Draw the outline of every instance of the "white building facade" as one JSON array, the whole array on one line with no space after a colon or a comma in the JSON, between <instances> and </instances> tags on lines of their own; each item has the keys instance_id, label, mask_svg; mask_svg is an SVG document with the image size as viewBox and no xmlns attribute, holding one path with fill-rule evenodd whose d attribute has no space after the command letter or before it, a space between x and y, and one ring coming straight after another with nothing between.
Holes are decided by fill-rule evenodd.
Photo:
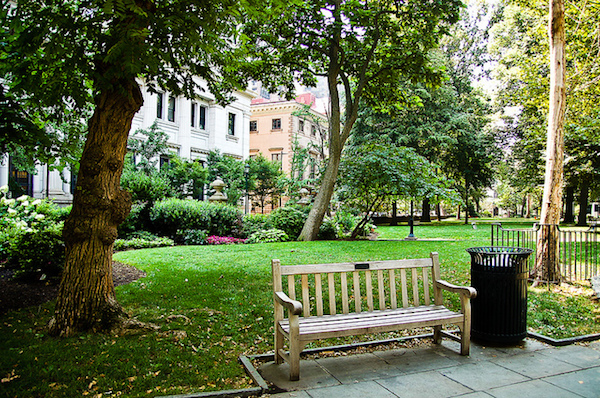
<instances>
[{"instance_id":1,"label":"white building facade","mask_svg":"<svg viewBox=\"0 0 600 398\"><path fill-rule=\"evenodd\" d=\"M141 84L144 100L143 106L133 119L131 133L139 129L149 129L156 120L158 129L167 133L169 150L180 157L204 163L210 151L219 150L222 154L242 160L248 157L250 147L249 138L249 129L251 113L250 104L256 94L250 91L232 93L235 100L227 106L218 105L214 96L208 92L202 92L192 100L165 92L155 94L148 91L145 85ZM59 204L68 204L72 202L72 189L74 181L69 170L63 171L62 177L58 171L49 171L47 165L37 165L37 173L31 174L18 170L13 166L9 154L0 155L0 185L19 186L24 193L36 198L50 198Z\"/></svg>"}]
</instances>

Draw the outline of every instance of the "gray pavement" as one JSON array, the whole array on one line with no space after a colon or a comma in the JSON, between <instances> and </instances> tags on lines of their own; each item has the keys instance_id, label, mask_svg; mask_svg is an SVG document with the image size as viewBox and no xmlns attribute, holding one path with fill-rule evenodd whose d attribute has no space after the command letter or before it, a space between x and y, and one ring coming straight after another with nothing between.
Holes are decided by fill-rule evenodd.
<instances>
[{"instance_id":1,"label":"gray pavement","mask_svg":"<svg viewBox=\"0 0 600 398\"><path fill-rule=\"evenodd\" d=\"M562 347L553 347L529 338L518 346L510 347L487 347L473 343L469 358L458 355L459 343L445 339L440 346L424 346L413 348L374 351L369 353L301 360L301 381L289 382L288 364L276 365L271 362L263 364L259 370L263 378L286 392L269 395L278 398L329 398L340 397L347 398L444 397L487 398L492 397L547 398L558 397L562 398L577 397L600 398L600 342Z\"/></svg>"}]
</instances>

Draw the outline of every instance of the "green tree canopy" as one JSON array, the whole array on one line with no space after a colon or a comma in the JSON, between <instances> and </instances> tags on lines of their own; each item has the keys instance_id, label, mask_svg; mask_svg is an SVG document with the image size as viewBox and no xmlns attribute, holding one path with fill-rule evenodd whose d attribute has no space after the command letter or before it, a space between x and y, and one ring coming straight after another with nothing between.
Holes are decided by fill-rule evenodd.
<instances>
[{"instance_id":1,"label":"green tree canopy","mask_svg":"<svg viewBox=\"0 0 600 398\"><path fill-rule=\"evenodd\" d=\"M352 237L356 237L370 218L373 212L377 211L384 202L392 197L398 197L410 200L436 196L442 199L451 197L449 185L445 179L439 177L436 172L436 167L423 157L417 154L412 148L400 147L387 143L366 143L358 146L350 146L346 148L340 167L339 197L348 204L360 209L365 215L353 232Z\"/></svg>"},{"instance_id":2,"label":"green tree canopy","mask_svg":"<svg viewBox=\"0 0 600 398\"><path fill-rule=\"evenodd\" d=\"M394 107L406 100L400 82L408 81L426 81L430 83L439 83L443 73L434 67L430 60L430 51L437 46L439 39L457 19L461 3L457 1L430 1L410 0L401 2L385 0L366 1L326 0L307 0L290 4L281 16L273 20L269 29L261 29L249 23L246 30L248 36L255 38L255 46L264 69L273 70L283 69L296 71L297 80L306 85L312 85L318 76L326 76L331 100L331 110L328 164L324 172L319 191L299 239L310 240L315 239L331 198L337 177L342 151L358 115L360 101L381 107Z\"/></svg>"}]
</instances>

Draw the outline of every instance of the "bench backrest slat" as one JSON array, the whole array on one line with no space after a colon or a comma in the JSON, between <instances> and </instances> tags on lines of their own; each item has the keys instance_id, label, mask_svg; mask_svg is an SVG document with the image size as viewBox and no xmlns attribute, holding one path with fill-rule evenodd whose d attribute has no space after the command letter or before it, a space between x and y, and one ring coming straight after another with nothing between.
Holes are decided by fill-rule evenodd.
<instances>
[{"instance_id":1,"label":"bench backrest slat","mask_svg":"<svg viewBox=\"0 0 600 398\"><path fill-rule=\"evenodd\" d=\"M441 304L441 296L437 289L432 289L433 280L439 279L439 265L437 253L432 253L431 258L408 260L378 261L359 263L347 263L285 266L281 266L278 260L273 260L274 289L286 292L291 299L297 300L297 289L299 289L303 306L302 316L307 317L350 312L350 306L355 313L387 309L396 309L400 304L404 307L426 305L431 305L432 299L429 295L434 294L433 300L434 304ZM351 281L347 278L351 273ZM287 284L283 283L287 278Z\"/></svg>"}]
</instances>

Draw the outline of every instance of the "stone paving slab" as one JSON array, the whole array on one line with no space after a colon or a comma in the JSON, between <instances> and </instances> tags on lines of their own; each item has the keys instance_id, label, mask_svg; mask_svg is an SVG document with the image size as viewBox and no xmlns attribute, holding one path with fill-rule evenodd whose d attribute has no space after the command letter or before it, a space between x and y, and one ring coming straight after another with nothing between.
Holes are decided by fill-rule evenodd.
<instances>
[{"instance_id":1,"label":"stone paving slab","mask_svg":"<svg viewBox=\"0 0 600 398\"><path fill-rule=\"evenodd\" d=\"M311 398L331 398L335 397L352 398L397 398L400 396L394 394L376 382L372 381L365 381L367 382L356 383L311 390L309 394ZM402 395L403 398L406 395Z\"/></svg>"},{"instance_id":2,"label":"stone paving slab","mask_svg":"<svg viewBox=\"0 0 600 398\"><path fill-rule=\"evenodd\" d=\"M314 360L301 360L300 365L300 381L289 381L289 365L285 363L278 365L273 362L269 362L260 367L259 372L265 380L269 381L279 388L286 391L294 391L338 385L342 384L329 373Z\"/></svg>"},{"instance_id":3,"label":"stone paving slab","mask_svg":"<svg viewBox=\"0 0 600 398\"><path fill-rule=\"evenodd\" d=\"M460 395L471 392L472 390L463 385L444 376L438 372L434 371L426 372L416 373L378 380L378 383L398 396L404 398L445 398Z\"/></svg>"},{"instance_id":4,"label":"stone paving slab","mask_svg":"<svg viewBox=\"0 0 600 398\"><path fill-rule=\"evenodd\" d=\"M600 363L599 366L592 368L550 377L543 379L544 381L573 392L587 398L600 398Z\"/></svg>"},{"instance_id":5,"label":"stone paving slab","mask_svg":"<svg viewBox=\"0 0 600 398\"><path fill-rule=\"evenodd\" d=\"M495 398L512 398L516 397L523 398L580 398L580 396L541 380L532 380L526 382L510 385L489 390L488 393Z\"/></svg>"},{"instance_id":6,"label":"stone paving slab","mask_svg":"<svg viewBox=\"0 0 600 398\"><path fill-rule=\"evenodd\" d=\"M357 355L351 355L340 360L340 357L330 357L316 360L317 363L324 368L336 379L343 384L350 384L360 381L364 381L388 377L398 375L402 373L400 369L390 364L379 356L369 353Z\"/></svg>"},{"instance_id":7,"label":"stone paving slab","mask_svg":"<svg viewBox=\"0 0 600 398\"><path fill-rule=\"evenodd\" d=\"M540 353L541 354L572 364L581 368L587 368L600 365L600 350L594 349L594 346L588 346L570 345L570 346L554 348Z\"/></svg>"},{"instance_id":8,"label":"stone paving slab","mask_svg":"<svg viewBox=\"0 0 600 398\"><path fill-rule=\"evenodd\" d=\"M498 358L490 361L525 376L535 379L569 372L581 369L581 368L566 362L560 360L552 355L544 355L538 352L515 355L508 358Z\"/></svg>"},{"instance_id":9,"label":"stone paving slab","mask_svg":"<svg viewBox=\"0 0 600 398\"><path fill-rule=\"evenodd\" d=\"M470 388L475 391L479 391L530 380L530 379L520 374L498 365L490 362L479 362L481 363L468 364L447 369L440 370L440 373L449 378Z\"/></svg>"}]
</instances>

